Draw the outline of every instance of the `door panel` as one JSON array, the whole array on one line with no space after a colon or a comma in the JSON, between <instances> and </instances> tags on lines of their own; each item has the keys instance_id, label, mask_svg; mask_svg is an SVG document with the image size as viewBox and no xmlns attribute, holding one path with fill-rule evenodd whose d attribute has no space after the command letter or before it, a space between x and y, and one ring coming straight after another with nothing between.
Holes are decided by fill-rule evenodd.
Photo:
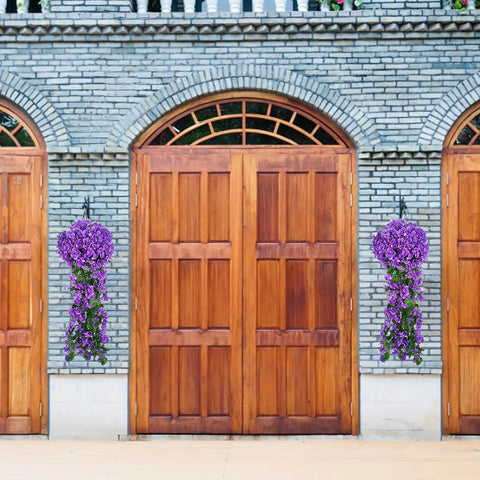
<instances>
[{"instance_id":1,"label":"door panel","mask_svg":"<svg viewBox=\"0 0 480 480\"><path fill-rule=\"evenodd\" d=\"M138 376L137 390L138 408L137 433L227 433L241 430L241 227L241 159L213 150L203 150L192 155L169 153L157 153L138 155L140 181L138 193L140 199L137 213L138 263L137 295L138 299L137 326Z\"/></svg>"},{"instance_id":2,"label":"door panel","mask_svg":"<svg viewBox=\"0 0 480 480\"><path fill-rule=\"evenodd\" d=\"M448 185L445 185L443 246L445 279L444 284L444 296L447 300L447 307L444 316L446 320L446 332L444 345L445 361L445 394L444 433L453 434L480 434L480 344L480 171L480 154L451 154L446 156L444 164L444 178L448 178Z\"/></svg>"},{"instance_id":3,"label":"door panel","mask_svg":"<svg viewBox=\"0 0 480 480\"><path fill-rule=\"evenodd\" d=\"M42 286L42 212L40 202L41 189L40 176L44 170L44 161L42 156L0 155L0 201L1 205L0 240L0 434L19 434L44 433L46 427L41 425L40 406L42 388L42 333L40 305Z\"/></svg>"},{"instance_id":4,"label":"door panel","mask_svg":"<svg viewBox=\"0 0 480 480\"><path fill-rule=\"evenodd\" d=\"M145 148L136 152L138 206L136 210L136 295L138 299L136 347L137 355L137 433L346 433L353 431L350 404L352 396L351 362L352 220L349 176L352 168L352 155L323 147L305 153L304 149L196 149L175 148Z\"/></svg>"},{"instance_id":5,"label":"door panel","mask_svg":"<svg viewBox=\"0 0 480 480\"><path fill-rule=\"evenodd\" d=\"M244 432L253 434L270 433L348 433L352 429L349 408L351 399L350 354L351 317L349 307L351 291L351 225L348 180L351 165L349 156L323 150L306 154L303 150L272 151L250 151L243 156L244 180Z\"/></svg>"}]
</instances>

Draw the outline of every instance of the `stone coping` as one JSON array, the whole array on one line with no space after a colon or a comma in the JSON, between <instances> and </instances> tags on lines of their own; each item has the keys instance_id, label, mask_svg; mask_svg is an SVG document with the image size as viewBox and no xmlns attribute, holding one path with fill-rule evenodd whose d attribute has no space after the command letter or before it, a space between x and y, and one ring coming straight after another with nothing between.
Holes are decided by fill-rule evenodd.
<instances>
[{"instance_id":1,"label":"stone coping","mask_svg":"<svg viewBox=\"0 0 480 480\"><path fill-rule=\"evenodd\" d=\"M146 15L109 13L31 14L26 15L10 14L0 15L0 42L10 42L20 37L22 41L90 41L97 42L101 41L150 40L178 41L223 40L227 41L296 39L301 40L338 38L351 39L478 38L480 34L480 10L473 14L464 14L450 10L360 10L348 12L293 12L281 13L273 12L258 14L248 12L240 14L220 13L214 16L206 13L187 14L181 13L164 14L150 13Z\"/></svg>"}]
</instances>

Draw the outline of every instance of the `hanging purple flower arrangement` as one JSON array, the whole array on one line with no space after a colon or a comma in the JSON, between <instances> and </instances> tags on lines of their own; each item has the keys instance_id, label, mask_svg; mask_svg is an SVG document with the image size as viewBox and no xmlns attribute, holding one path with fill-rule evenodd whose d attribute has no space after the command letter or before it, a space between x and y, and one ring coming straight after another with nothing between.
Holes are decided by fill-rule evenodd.
<instances>
[{"instance_id":1,"label":"hanging purple flower arrangement","mask_svg":"<svg viewBox=\"0 0 480 480\"><path fill-rule=\"evenodd\" d=\"M388 360L392 354L403 360L410 357L418 366L422 361L421 355L424 349L420 345L424 340L421 334L422 316L418 302L423 300L421 291L422 277L423 272L421 266L426 259L429 251L429 246L424 230L412 222L401 219L392 221L386 225L385 230L377 232L373 240L373 253L383 267L387 269L385 290L389 295L388 305L385 309L385 323L381 332L380 350L382 362Z\"/></svg>"},{"instance_id":2,"label":"hanging purple flower arrangement","mask_svg":"<svg viewBox=\"0 0 480 480\"><path fill-rule=\"evenodd\" d=\"M72 361L77 353L86 360L97 359L103 366L107 361L106 354L108 350L105 346L109 339L106 333L107 321L107 314L103 302L108 301L106 290L107 278L107 270L103 267L111 261L114 249L110 231L99 223L85 219L74 222L69 230L59 234L57 248L61 257L72 270L70 277L70 289L74 297L73 304L69 311L70 315L70 322L66 332L65 350L66 354L65 361Z\"/></svg>"}]
</instances>

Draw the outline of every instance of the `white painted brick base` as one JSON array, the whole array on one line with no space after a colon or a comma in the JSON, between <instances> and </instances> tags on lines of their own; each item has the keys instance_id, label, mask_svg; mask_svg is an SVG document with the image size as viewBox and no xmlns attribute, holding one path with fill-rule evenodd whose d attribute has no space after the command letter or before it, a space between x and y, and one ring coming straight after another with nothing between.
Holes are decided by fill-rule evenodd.
<instances>
[{"instance_id":1,"label":"white painted brick base","mask_svg":"<svg viewBox=\"0 0 480 480\"><path fill-rule=\"evenodd\" d=\"M81 374L83 375L49 375L50 386L49 431L49 439L88 440L117 440L119 435L126 435L128 426L128 375L93 375Z\"/></svg>"},{"instance_id":2,"label":"white painted brick base","mask_svg":"<svg viewBox=\"0 0 480 480\"><path fill-rule=\"evenodd\" d=\"M441 375L404 374L386 375L362 374L360 378L360 429L361 437L365 440L441 440Z\"/></svg>"}]
</instances>

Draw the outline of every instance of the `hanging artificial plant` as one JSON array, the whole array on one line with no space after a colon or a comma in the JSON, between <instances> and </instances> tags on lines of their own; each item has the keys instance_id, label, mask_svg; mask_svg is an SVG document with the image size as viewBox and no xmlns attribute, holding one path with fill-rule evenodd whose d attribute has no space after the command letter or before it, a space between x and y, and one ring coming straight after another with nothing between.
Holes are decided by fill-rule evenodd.
<instances>
[{"instance_id":1,"label":"hanging artificial plant","mask_svg":"<svg viewBox=\"0 0 480 480\"><path fill-rule=\"evenodd\" d=\"M385 323L381 332L380 350L382 362L388 360L392 354L403 360L410 357L418 366L422 361L421 355L424 349L419 345L424 341L421 334L422 314L419 308L419 302L423 300L421 291L422 277L423 272L421 266L426 259L429 251L429 246L424 230L412 222L401 219L392 221L386 225L385 230L377 232L373 240L373 253L383 267L387 269L385 290L389 293L389 302L384 311L385 315Z\"/></svg>"},{"instance_id":2,"label":"hanging artificial plant","mask_svg":"<svg viewBox=\"0 0 480 480\"><path fill-rule=\"evenodd\" d=\"M111 261L114 252L114 248L110 231L99 223L85 219L74 222L70 229L60 234L58 238L57 248L61 257L72 270L70 277L70 289L74 298L73 304L69 311L70 315L70 322L67 328L65 344L66 361L72 361L77 353L86 360L97 359L103 366L107 361L106 354L108 350L105 346L109 339L106 334L107 320L107 314L103 302L108 301L106 290L107 278L107 270L103 267Z\"/></svg>"}]
</instances>

